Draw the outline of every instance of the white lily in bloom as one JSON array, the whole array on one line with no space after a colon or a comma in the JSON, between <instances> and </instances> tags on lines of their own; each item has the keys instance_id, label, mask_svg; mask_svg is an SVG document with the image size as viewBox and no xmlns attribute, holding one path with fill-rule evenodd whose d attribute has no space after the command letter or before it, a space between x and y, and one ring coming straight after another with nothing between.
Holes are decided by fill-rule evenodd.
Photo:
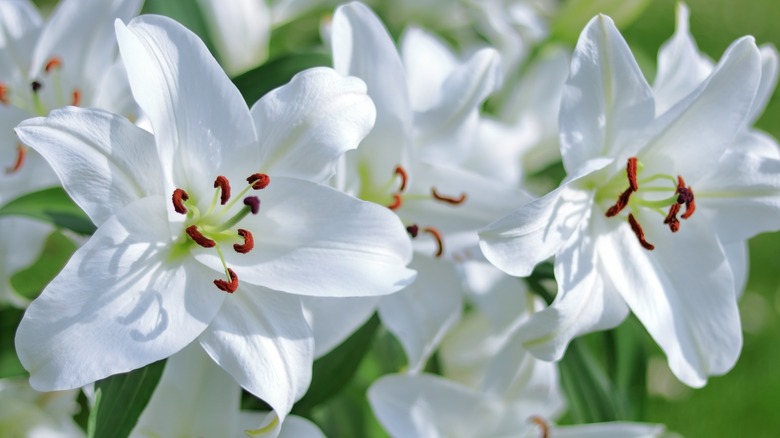
<instances>
[{"instance_id":1,"label":"white lily in bloom","mask_svg":"<svg viewBox=\"0 0 780 438\"><path fill-rule=\"evenodd\" d=\"M462 287L453 259L467 255L472 247L478 255L476 230L490 222L490 216L506 210L505 200L520 202L525 195L458 167L469 151L478 123L479 105L499 85L500 71L496 52L489 49L481 50L464 62L457 62L450 53L444 53L430 37L417 30L409 30L402 44L403 61L386 29L370 9L361 3L351 3L338 8L334 14L331 37L335 69L341 73L358 77L366 81L369 95L377 106L377 123L356 151L346 154L344 165L337 177L337 186L361 198L389 208L401 218L417 251L411 266L419 271L417 279L409 288L380 300L379 312L384 324L401 342L407 355L410 371L420 370L448 328L458 320L462 306ZM375 302L355 302L354 314L368 315ZM417 74L427 74L425 78L415 79Z\"/></svg>"},{"instance_id":2,"label":"white lily in bloom","mask_svg":"<svg viewBox=\"0 0 780 438\"><path fill-rule=\"evenodd\" d=\"M59 184L57 178L43 158L19 141L13 129L21 121L35 115L45 115L49 110L71 104L100 107L116 111L130 111L132 99L121 64L116 57L116 46L113 34L113 22L115 18L129 19L140 10L141 0L63 0L45 22L36 7L28 0L1 0L0 5L0 205L30 192ZM28 304L28 300L18 295L10 283L10 278L16 271L33 263L40 254L47 236L54 230L53 226L24 218L2 218L0 224L0 301L23 307Z\"/></svg>"},{"instance_id":3,"label":"white lily in bloom","mask_svg":"<svg viewBox=\"0 0 780 438\"><path fill-rule=\"evenodd\" d=\"M665 352L674 375L690 386L704 386L707 376L725 374L735 364L743 342L735 295L739 276L729 262L729 243L739 242L756 233L778 228L780 209L780 162L764 157L754 157L729 147L748 119L762 76L760 53L751 37L741 38L729 48L711 74L693 91L657 118L652 92L624 41L609 17L597 16L586 26L579 40L561 104L561 153L568 176L558 189L488 226L480 235L482 251L493 264L511 275L528 276L536 264L554 255L558 293L552 306L534 315L519 336L523 345L538 357L553 361L561 358L570 339L581 334L618 325L631 309ZM731 165L716 176L710 172L724 159Z\"/></svg>"},{"instance_id":4,"label":"white lily in bloom","mask_svg":"<svg viewBox=\"0 0 780 438\"><path fill-rule=\"evenodd\" d=\"M99 228L27 310L16 334L16 345L21 362L31 374L31 384L38 389L70 388L143 366L176 353L195 340L240 385L272 406L281 420L309 385L313 350L311 330L303 315L299 295L337 297L386 295L407 285L415 274L405 267L412 252L402 224L386 209L353 198L318 183L328 180L341 153L356 146L372 126L375 111L362 82L326 68L307 70L249 107L196 35L164 16L139 17L126 26L117 20L116 33L135 98L150 120L154 135L137 127L125 118L103 111L71 107L21 124L17 131L21 139L44 156L56 171L67 191Z\"/></svg>"},{"instance_id":5,"label":"white lily in bloom","mask_svg":"<svg viewBox=\"0 0 780 438\"><path fill-rule=\"evenodd\" d=\"M282 425L275 413L241 410L241 388L227 372L214 363L197 343L193 343L168 359L158 385L130 435L134 438L177 437L226 438L235 437L304 437L321 438L325 435L312 423L302 417L288 416Z\"/></svg>"},{"instance_id":6,"label":"white lily in bloom","mask_svg":"<svg viewBox=\"0 0 780 438\"><path fill-rule=\"evenodd\" d=\"M439 357L444 376L426 374L414 375L390 375L380 378L369 388L368 397L373 410L380 422L392 437L424 436L429 437L588 437L656 437L663 431L663 426L628 423L611 423L558 427L549 421L561 415L564 401L555 364L534 359L509 337L505 327L498 328L489 316L474 311L449 333L442 345ZM497 283L493 293L513 297L515 302L507 302L511 307L518 310L513 320L516 324L527 318L534 299L517 288L517 281Z\"/></svg>"}]
</instances>

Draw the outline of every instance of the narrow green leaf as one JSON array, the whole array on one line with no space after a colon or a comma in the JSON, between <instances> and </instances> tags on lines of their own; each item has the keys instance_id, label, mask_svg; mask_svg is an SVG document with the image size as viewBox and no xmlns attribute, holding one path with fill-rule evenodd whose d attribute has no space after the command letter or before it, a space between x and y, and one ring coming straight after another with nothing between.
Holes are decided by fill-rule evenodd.
<instances>
[{"instance_id":1,"label":"narrow green leaf","mask_svg":"<svg viewBox=\"0 0 780 438\"><path fill-rule=\"evenodd\" d=\"M22 318L24 311L20 309L8 307L0 309L0 378L23 376L26 372L19 361L15 351L14 340L17 327Z\"/></svg>"},{"instance_id":2,"label":"narrow green leaf","mask_svg":"<svg viewBox=\"0 0 780 438\"><path fill-rule=\"evenodd\" d=\"M102 438L125 437L129 435L152 395L159 381L165 366L165 359L136 370L127 373L115 375L99 381L95 383L96 394L101 393L100 400L96 399L93 409L94 413L90 417L90 438Z\"/></svg>"},{"instance_id":3,"label":"narrow green leaf","mask_svg":"<svg viewBox=\"0 0 780 438\"><path fill-rule=\"evenodd\" d=\"M86 235L94 233L96 227L88 217L71 199L61 187L55 187L27 194L9 202L0 208L0 216L24 216L43 221L52 223L57 226L69 229L77 233Z\"/></svg>"},{"instance_id":4,"label":"narrow green leaf","mask_svg":"<svg viewBox=\"0 0 780 438\"><path fill-rule=\"evenodd\" d=\"M376 314L344 342L332 351L314 362L312 382L308 391L304 397L294 405L292 413L305 416L308 411L335 395L350 382L364 357L369 350L379 325L379 320Z\"/></svg>"},{"instance_id":5,"label":"narrow green leaf","mask_svg":"<svg viewBox=\"0 0 780 438\"><path fill-rule=\"evenodd\" d=\"M622 419L621 405L615 398L616 392L603 367L598 362L589 349L585 338L578 338L571 342L563 359L560 363L561 382L571 409L569 413L574 423L590 423L612 421Z\"/></svg>"},{"instance_id":6,"label":"narrow green leaf","mask_svg":"<svg viewBox=\"0 0 780 438\"><path fill-rule=\"evenodd\" d=\"M77 245L59 231L53 231L49 236L38 259L31 265L26 268L19 271L12 275L10 282L16 293L30 300L36 298L48 283L60 272L77 248Z\"/></svg>"},{"instance_id":7,"label":"narrow green leaf","mask_svg":"<svg viewBox=\"0 0 780 438\"><path fill-rule=\"evenodd\" d=\"M329 66L331 62L329 54L320 52L312 52L296 54L284 55L267 62L260 66L231 79L241 93L248 105L252 105L264 95L273 89L285 84L297 73L306 69L319 66Z\"/></svg>"}]
</instances>

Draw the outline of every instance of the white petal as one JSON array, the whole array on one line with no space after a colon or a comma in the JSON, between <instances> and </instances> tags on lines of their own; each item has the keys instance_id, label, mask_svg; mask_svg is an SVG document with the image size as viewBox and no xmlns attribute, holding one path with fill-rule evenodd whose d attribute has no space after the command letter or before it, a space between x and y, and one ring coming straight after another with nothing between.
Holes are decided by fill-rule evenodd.
<instances>
[{"instance_id":1,"label":"white petal","mask_svg":"<svg viewBox=\"0 0 780 438\"><path fill-rule=\"evenodd\" d=\"M31 265L40 256L49 235L55 229L52 224L30 219L25 217L0 217L0 268L0 306L8 301L17 306L26 307L29 300L17 294L10 282L11 277L19 271Z\"/></svg>"},{"instance_id":2,"label":"white petal","mask_svg":"<svg viewBox=\"0 0 780 438\"><path fill-rule=\"evenodd\" d=\"M405 30L401 38L401 53L404 67L406 71L412 108L417 111L423 111L429 109L440 100L443 85L446 79L457 66L458 62L448 46L436 36L416 27L410 27Z\"/></svg>"},{"instance_id":3,"label":"white petal","mask_svg":"<svg viewBox=\"0 0 780 438\"><path fill-rule=\"evenodd\" d=\"M743 295L747 283L749 271L749 254L747 241L737 242L728 244L724 244L724 251L727 258L733 274L735 290L738 300Z\"/></svg>"},{"instance_id":4,"label":"white petal","mask_svg":"<svg viewBox=\"0 0 780 438\"><path fill-rule=\"evenodd\" d=\"M654 212L640 213L635 217L643 226L647 240L655 245L654 251L647 251L640 246L627 223L623 223L611 233L599 241L598 252L606 272L631 309L666 354L672 371L684 383L693 387L702 387L706 382L707 376L723 374L732 368L738 358L742 343L741 330L733 275L723 250L706 221L683 223L679 231L673 235Z\"/></svg>"},{"instance_id":5,"label":"white petal","mask_svg":"<svg viewBox=\"0 0 780 438\"><path fill-rule=\"evenodd\" d=\"M295 296L252 286L245 286L226 299L219 313L199 338L201 344L211 357L245 389L268 403L283 420L295 401L302 397L310 383L314 346L311 330L304 317L300 300Z\"/></svg>"},{"instance_id":6,"label":"white petal","mask_svg":"<svg viewBox=\"0 0 780 438\"><path fill-rule=\"evenodd\" d=\"M202 12L220 60L226 70L232 77L260 64L267 57L268 43L271 33L271 19L269 7L265 1L249 0L234 0L229 2L210 0L197 0Z\"/></svg>"},{"instance_id":7,"label":"white petal","mask_svg":"<svg viewBox=\"0 0 780 438\"><path fill-rule=\"evenodd\" d=\"M528 276L537 264L555 254L581 222L591 202L592 195L585 191L574 188L572 182L562 186L539 199L532 201L486 227L479 233L482 252L491 263L508 274L518 276Z\"/></svg>"},{"instance_id":8,"label":"white petal","mask_svg":"<svg viewBox=\"0 0 780 438\"><path fill-rule=\"evenodd\" d=\"M414 144L419 145L420 158L431 162L458 163L464 160L473 145L473 141L479 121L479 111L486 98L502 84L502 73L500 67L500 57L494 49L486 48L477 52L465 63L454 70L442 85L440 100L431 108L424 112L415 114L415 133Z\"/></svg>"},{"instance_id":9,"label":"white petal","mask_svg":"<svg viewBox=\"0 0 780 438\"><path fill-rule=\"evenodd\" d=\"M474 391L438 376L423 374L414 376L398 375L387 375L374 382L368 391L368 398L375 415L391 436L399 438L416 437L487 436L500 416L500 407L497 402L486 399Z\"/></svg>"},{"instance_id":10,"label":"white petal","mask_svg":"<svg viewBox=\"0 0 780 438\"><path fill-rule=\"evenodd\" d=\"M334 15L332 26L332 46L334 67L339 73L358 77L366 83L369 95L376 106L377 116L375 127L359 148L358 153L376 180L376 185L381 185L392 176L396 165L405 164L411 139L412 114L407 89L406 74L399 55L388 32L373 12L362 3L354 2L338 7Z\"/></svg>"},{"instance_id":11,"label":"white petal","mask_svg":"<svg viewBox=\"0 0 780 438\"><path fill-rule=\"evenodd\" d=\"M325 438L324 433L312 422L303 417L295 416L294 415L286 418L281 428L278 438Z\"/></svg>"},{"instance_id":12,"label":"white petal","mask_svg":"<svg viewBox=\"0 0 780 438\"><path fill-rule=\"evenodd\" d=\"M403 288L414 279L414 272L405 266L411 258L411 243L405 228L390 210L372 203L360 201L327 187L295 179L278 177L273 179L270 185L260 193L262 204L258 215L247 217L241 224L254 233L255 249L247 254L240 254L230 251L225 253L227 264L233 268L242 281L294 294L337 297L385 295ZM198 258L216 269L222 266L214 251L198 250Z\"/></svg>"},{"instance_id":13,"label":"white petal","mask_svg":"<svg viewBox=\"0 0 780 438\"><path fill-rule=\"evenodd\" d=\"M778 53L776 48L770 44L760 46L762 71L760 84L748 118L748 123L751 124L757 120L766 107L774 92L778 81Z\"/></svg>"},{"instance_id":14,"label":"white petal","mask_svg":"<svg viewBox=\"0 0 780 438\"><path fill-rule=\"evenodd\" d=\"M746 152L768 158L776 159L780 159L780 146L775 138L765 132L755 129L748 129L741 132L733 142L730 147L733 151L740 152Z\"/></svg>"},{"instance_id":15,"label":"white petal","mask_svg":"<svg viewBox=\"0 0 780 438\"><path fill-rule=\"evenodd\" d=\"M166 17L150 15L136 18L127 27L117 20L116 31L120 50L125 63L134 97L151 122L160 154L167 168L173 168L173 178L177 186L196 193L211 193L213 178L217 175L233 176L236 166L252 167L259 155L254 144L256 137L249 110L240 94L197 36L176 22ZM246 169L244 177L252 173Z\"/></svg>"},{"instance_id":16,"label":"white petal","mask_svg":"<svg viewBox=\"0 0 780 438\"><path fill-rule=\"evenodd\" d=\"M629 313L625 303L620 297L617 286L612 284L609 277L605 277L603 269L619 269L613 258L620 258L622 253L606 254L611 258L607 259L602 254L601 238L597 236L603 232L603 219L599 216L589 220L585 219L556 255L555 262L555 277L558 284L558 292L553 303L547 308L534 314L527 322L518 328L517 338L521 344L535 356L544 360L561 360L566 348L573 338L590 332L612 328L621 323ZM630 236L634 239L630 243L635 243L636 237Z\"/></svg>"},{"instance_id":17,"label":"white petal","mask_svg":"<svg viewBox=\"0 0 780 438\"><path fill-rule=\"evenodd\" d=\"M525 283L517 278L507 275L489 263L479 262L466 262L459 265L464 279L469 297L479 311L487 316L493 326L497 330L502 330L519 318L530 313L533 309L533 297L527 293Z\"/></svg>"},{"instance_id":18,"label":"white petal","mask_svg":"<svg viewBox=\"0 0 780 438\"><path fill-rule=\"evenodd\" d=\"M0 76L5 81L20 83L27 75L30 65L33 49L40 32L42 21L40 14L34 4L28 0L12 0L0 2L0 27L3 31L0 35Z\"/></svg>"},{"instance_id":19,"label":"white petal","mask_svg":"<svg viewBox=\"0 0 780 438\"><path fill-rule=\"evenodd\" d=\"M206 354L198 343L194 342L169 358L166 363L162 376L131 434L132 438L161 437L204 437L213 438L238 436L238 423L241 397L241 388L230 375L221 368Z\"/></svg>"},{"instance_id":20,"label":"white petal","mask_svg":"<svg viewBox=\"0 0 780 438\"><path fill-rule=\"evenodd\" d=\"M16 333L16 348L22 363L31 375L30 384L38 390L54 390L76 388L110 375L129 371L169 356L183 348L204 330L219 309L225 294L217 292L212 284L213 272L195 263L169 261L166 247L171 239L163 206L164 198L150 197L131 204L103 223L89 241L75 253L64 269L29 307Z\"/></svg>"},{"instance_id":21,"label":"white petal","mask_svg":"<svg viewBox=\"0 0 780 438\"><path fill-rule=\"evenodd\" d=\"M644 128L654 118L654 105L651 91L626 43L609 17L599 15L591 20L582 32L573 56L570 75L562 95L560 114L561 150L564 166L572 174L583 162L602 156L615 156L620 152L627 155L623 158L617 157L619 162L624 162L639 145L628 143L630 133Z\"/></svg>"},{"instance_id":22,"label":"white petal","mask_svg":"<svg viewBox=\"0 0 780 438\"><path fill-rule=\"evenodd\" d=\"M98 226L122 208L136 200L151 195L162 195L163 182L159 160L152 135L134 125L126 119L101 110L70 107L52 111L49 117L30 119L20 124L16 132L22 141L45 157L61 180L64 187L75 201Z\"/></svg>"},{"instance_id":23,"label":"white petal","mask_svg":"<svg viewBox=\"0 0 780 438\"><path fill-rule=\"evenodd\" d=\"M469 312L449 331L443 340L437 354L443 375L452 380L468 387L476 389L482 384L489 364L504 345L506 338L506 333L498 331L487 316L479 312Z\"/></svg>"},{"instance_id":24,"label":"white petal","mask_svg":"<svg viewBox=\"0 0 780 438\"><path fill-rule=\"evenodd\" d=\"M715 170L693 187L696 203L697 211L688 221L696 221L696 214L702 213L713 226L721 242L728 243L742 241L762 232L780 230L780 159L768 158L750 153L728 151L722 158Z\"/></svg>"},{"instance_id":25,"label":"white petal","mask_svg":"<svg viewBox=\"0 0 780 438\"><path fill-rule=\"evenodd\" d=\"M677 5L676 14L676 28L673 37L664 44L659 51L658 58L658 70L653 87L656 101L656 113L661 114L694 90L710 73L713 69L713 62L699 51L695 42L689 32L689 11L686 5L680 1Z\"/></svg>"},{"instance_id":26,"label":"white petal","mask_svg":"<svg viewBox=\"0 0 780 438\"><path fill-rule=\"evenodd\" d=\"M116 45L113 25L114 19L129 20L141 10L141 0L65 0L59 3L42 32L35 50L29 76L36 77L52 56L57 56L62 62L62 75L67 78L64 82L93 86L92 80L96 80L113 61L116 55Z\"/></svg>"},{"instance_id":27,"label":"white petal","mask_svg":"<svg viewBox=\"0 0 780 438\"><path fill-rule=\"evenodd\" d=\"M315 348L314 357L318 358L326 354L339 345L366 322L375 312L379 297L363 297L341 298L302 296L300 298L303 304L306 318L312 328L313 335L315 340Z\"/></svg>"},{"instance_id":28,"label":"white petal","mask_svg":"<svg viewBox=\"0 0 780 438\"><path fill-rule=\"evenodd\" d=\"M414 283L399 292L381 298L378 309L383 324L401 343L407 356L409 373L416 373L422 370L431 354L435 351L445 334L458 320L462 311L462 285L457 271L451 262L421 255L417 255L409 266L419 272Z\"/></svg>"},{"instance_id":29,"label":"white petal","mask_svg":"<svg viewBox=\"0 0 780 438\"><path fill-rule=\"evenodd\" d=\"M713 72L699 87L657 119L647 128L652 139L636 154L645 167L646 174L661 173L684 176L686 182L696 187L696 180L711 169L744 126L761 78L760 55L752 37L743 37L730 46Z\"/></svg>"},{"instance_id":30,"label":"white petal","mask_svg":"<svg viewBox=\"0 0 780 438\"><path fill-rule=\"evenodd\" d=\"M553 426L550 433L554 437L559 438L657 438L665 435L665 429L663 425L622 422L608 422L604 423L590 424L570 426Z\"/></svg>"},{"instance_id":31,"label":"white petal","mask_svg":"<svg viewBox=\"0 0 780 438\"><path fill-rule=\"evenodd\" d=\"M372 128L375 118L375 109L371 100L366 94L365 84L360 80L352 77L344 77L329 68L313 68L295 75L289 83L268 93L252 107L251 111L261 142L262 155L259 162L263 171L273 175L296 177L317 182L324 182L333 175L337 161L343 153L356 147Z\"/></svg>"},{"instance_id":32,"label":"white petal","mask_svg":"<svg viewBox=\"0 0 780 438\"><path fill-rule=\"evenodd\" d=\"M132 95L126 69L122 59L117 59L114 63L105 69L97 84L91 106L121 115L135 121L139 118L140 110Z\"/></svg>"}]
</instances>

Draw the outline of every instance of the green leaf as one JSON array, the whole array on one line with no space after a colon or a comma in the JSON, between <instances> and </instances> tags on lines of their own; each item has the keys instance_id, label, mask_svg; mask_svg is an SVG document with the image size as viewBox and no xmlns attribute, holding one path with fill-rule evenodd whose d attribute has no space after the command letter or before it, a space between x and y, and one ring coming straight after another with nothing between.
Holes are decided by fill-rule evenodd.
<instances>
[{"instance_id":1,"label":"green leaf","mask_svg":"<svg viewBox=\"0 0 780 438\"><path fill-rule=\"evenodd\" d=\"M35 299L49 282L60 272L77 248L77 245L59 231L55 231L50 234L45 243L40 256L33 264L17 272L10 278L10 282L16 293L30 300Z\"/></svg>"},{"instance_id":2,"label":"green leaf","mask_svg":"<svg viewBox=\"0 0 780 438\"><path fill-rule=\"evenodd\" d=\"M159 381L165 366L165 359L127 373L115 375L99 381L95 385L96 400L89 421L88 437L93 438L100 438L125 437L129 435L152 395Z\"/></svg>"},{"instance_id":3,"label":"green leaf","mask_svg":"<svg viewBox=\"0 0 780 438\"><path fill-rule=\"evenodd\" d=\"M327 66L331 64L330 55L320 52L305 53L285 55L269 61L258 67L231 79L250 106L271 90L287 83L297 73L306 69L319 66Z\"/></svg>"},{"instance_id":4,"label":"green leaf","mask_svg":"<svg viewBox=\"0 0 780 438\"><path fill-rule=\"evenodd\" d=\"M0 209L0 216L24 216L51 223L60 227L69 229L77 233L86 235L94 233L96 227L87 216L71 199L61 187L55 187L27 194L9 202Z\"/></svg>"},{"instance_id":5,"label":"green leaf","mask_svg":"<svg viewBox=\"0 0 780 438\"><path fill-rule=\"evenodd\" d=\"M14 340L17 327L22 318L24 311L20 309L8 307L0 309L0 378L22 376L27 373L20 363L15 351Z\"/></svg>"},{"instance_id":6,"label":"green leaf","mask_svg":"<svg viewBox=\"0 0 780 438\"><path fill-rule=\"evenodd\" d=\"M379 319L375 313L367 322L344 342L332 351L314 362L313 369L312 382L306 395L294 405L292 413L305 416L305 413L338 393L350 382L364 357L369 350L379 325Z\"/></svg>"}]
</instances>

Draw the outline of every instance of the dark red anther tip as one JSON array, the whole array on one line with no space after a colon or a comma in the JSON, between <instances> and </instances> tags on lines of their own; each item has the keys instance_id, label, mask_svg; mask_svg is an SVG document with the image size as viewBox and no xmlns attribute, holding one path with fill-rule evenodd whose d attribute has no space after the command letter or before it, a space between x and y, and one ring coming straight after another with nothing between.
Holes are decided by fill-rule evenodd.
<instances>
[{"instance_id":1,"label":"dark red anther tip","mask_svg":"<svg viewBox=\"0 0 780 438\"><path fill-rule=\"evenodd\" d=\"M182 189L178 188L173 191L172 197L172 201L175 211L180 214L187 214L187 209L186 207L183 202L189 199L188 194Z\"/></svg>"},{"instance_id":2,"label":"dark red anther tip","mask_svg":"<svg viewBox=\"0 0 780 438\"><path fill-rule=\"evenodd\" d=\"M31 83L31 87L32 91L37 93L42 87L42 83L38 81L34 81Z\"/></svg>"},{"instance_id":3,"label":"dark red anther tip","mask_svg":"<svg viewBox=\"0 0 780 438\"><path fill-rule=\"evenodd\" d=\"M394 171L395 175L399 176L401 180L400 188L399 188L398 192L400 193L404 192L407 186L408 182L408 174L405 170L401 165L397 165Z\"/></svg>"},{"instance_id":4,"label":"dark red anther tip","mask_svg":"<svg viewBox=\"0 0 780 438\"><path fill-rule=\"evenodd\" d=\"M243 204L249 207L252 214L256 214L259 212L260 206L260 200L258 197L254 196L249 196L245 198L244 197Z\"/></svg>"},{"instance_id":5,"label":"dark red anther tip","mask_svg":"<svg viewBox=\"0 0 780 438\"><path fill-rule=\"evenodd\" d=\"M225 177L220 175L216 179L214 183L214 188L220 188L220 201L221 205L225 205L229 201L231 194L231 188L228 179Z\"/></svg>"},{"instance_id":6,"label":"dark red anther tip","mask_svg":"<svg viewBox=\"0 0 780 438\"><path fill-rule=\"evenodd\" d=\"M72 97L71 104L73 106L79 106L81 102L81 93L79 89L74 89L72 93Z\"/></svg>"},{"instance_id":7,"label":"dark red anther tip","mask_svg":"<svg viewBox=\"0 0 780 438\"><path fill-rule=\"evenodd\" d=\"M27 147L21 144L17 144L17 149L16 147L17 154L16 159L14 163L10 168L6 168L6 174L11 174L16 172L20 170L24 163L26 157Z\"/></svg>"},{"instance_id":8,"label":"dark red anther tip","mask_svg":"<svg viewBox=\"0 0 780 438\"><path fill-rule=\"evenodd\" d=\"M440 232L436 228L430 227L424 227L423 231L431 235L435 239L437 246L437 250L434 257L440 257L443 255L444 251L443 238Z\"/></svg>"},{"instance_id":9,"label":"dark red anther tip","mask_svg":"<svg viewBox=\"0 0 780 438\"><path fill-rule=\"evenodd\" d=\"M228 268L227 270L230 277L230 282L222 279L215 279L214 283L217 288L227 293L233 293L237 290L238 286L238 278L236 274L232 269Z\"/></svg>"},{"instance_id":10,"label":"dark red anther tip","mask_svg":"<svg viewBox=\"0 0 780 438\"><path fill-rule=\"evenodd\" d=\"M641 246L647 250L653 250L655 245L650 244L646 239L642 227L631 213L628 214L628 220L632 230L641 244Z\"/></svg>"},{"instance_id":11,"label":"dark red anther tip","mask_svg":"<svg viewBox=\"0 0 780 438\"><path fill-rule=\"evenodd\" d=\"M419 226L415 224L408 226L406 228L407 233L413 238L417 237L419 233Z\"/></svg>"},{"instance_id":12,"label":"dark red anther tip","mask_svg":"<svg viewBox=\"0 0 780 438\"><path fill-rule=\"evenodd\" d=\"M550 427L546 421L540 416L535 415L531 417L530 416L529 421L535 425L540 429L541 434L540 438L549 438Z\"/></svg>"},{"instance_id":13,"label":"dark red anther tip","mask_svg":"<svg viewBox=\"0 0 780 438\"><path fill-rule=\"evenodd\" d=\"M616 203L607 210L605 214L608 217L612 217L616 215L622 211L628 204L630 197L633 191L630 187L620 194Z\"/></svg>"},{"instance_id":14,"label":"dark red anther tip","mask_svg":"<svg viewBox=\"0 0 780 438\"><path fill-rule=\"evenodd\" d=\"M637 157L632 157L628 159L627 166L627 177L629 182L629 186L632 191L638 191L637 170Z\"/></svg>"},{"instance_id":15,"label":"dark red anther tip","mask_svg":"<svg viewBox=\"0 0 780 438\"><path fill-rule=\"evenodd\" d=\"M196 225L192 225L184 229L189 236L194 241L199 245L205 248L211 248L216 246L216 242L206 237L198 230Z\"/></svg>"},{"instance_id":16,"label":"dark red anther tip","mask_svg":"<svg viewBox=\"0 0 780 438\"><path fill-rule=\"evenodd\" d=\"M60 68L62 65L61 59L57 57L53 57L49 59L49 60L46 64L44 68L44 69L46 73L50 73L52 70Z\"/></svg>"},{"instance_id":17,"label":"dark red anther tip","mask_svg":"<svg viewBox=\"0 0 780 438\"><path fill-rule=\"evenodd\" d=\"M251 185L254 190L260 190L266 188L270 183L270 178L267 174L261 173L256 173L251 175L247 178L247 182Z\"/></svg>"},{"instance_id":18,"label":"dark red anther tip","mask_svg":"<svg viewBox=\"0 0 780 438\"><path fill-rule=\"evenodd\" d=\"M466 193L462 193L457 197L443 195L439 193L435 187L431 187L431 192L432 196L437 200L454 205L460 204L466 201L467 197Z\"/></svg>"},{"instance_id":19,"label":"dark red anther tip","mask_svg":"<svg viewBox=\"0 0 780 438\"><path fill-rule=\"evenodd\" d=\"M252 233L247 230L243 229L237 229L238 235L244 239L244 244L234 244L233 247L236 252L243 254L250 252L254 247L254 241Z\"/></svg>"},{"instance_id":20,"label":"dark red anther tip","mask_svg":"<svg viewBox=\"0 0 780 438\"><path fill-rule=\"evenodd\" d=\"M672 232L677 232L680 227L680 223L676 216L679 212L680 208L680 204L679 203L672 204L668 213L664 220L664 224L667 224Z\"/></svg>"}]
</instances>

